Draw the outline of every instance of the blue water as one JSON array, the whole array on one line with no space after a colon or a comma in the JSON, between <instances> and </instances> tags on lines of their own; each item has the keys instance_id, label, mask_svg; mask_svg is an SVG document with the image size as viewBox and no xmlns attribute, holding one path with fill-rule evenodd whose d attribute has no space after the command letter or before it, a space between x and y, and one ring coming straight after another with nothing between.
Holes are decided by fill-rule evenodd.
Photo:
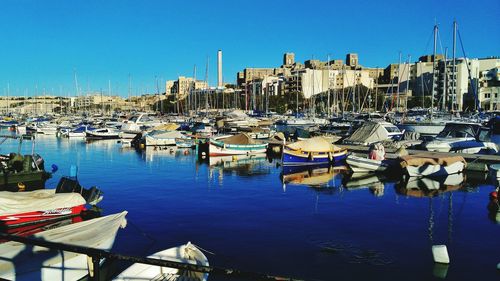
<instances>
[{"instance_id":1,"label":"blue water","mask_svg":"<svg viewBox=\"0 0 500 281\"><path fill-rule=\"evenodd\" d=\"M193 152L185 156L182 150L173 154L168 150L138 152L132 149L123 149L114 141L100 141L86 143L82 140L58 139L52 136L40 136L36 143L36 151L44 157L48 168L53 163L58 165L59 171L47 182L47 187L55 187L61 175L68 175L72 164L78 165L78 178L83 186L98 185L104 192L104 200L99 204L105 215L127 210L128 226L119 231L113 252L142 256L190 241L214 254L206 254L212 265L313 280L442 280L434 275L445 276L445 280L493 280L499 277L495 265L500 262L500 225L490 219L487 212L488 194L495 188L484 174L470 174L464 185L435 192L433 197L427 197L421 192L406 192L405 186L392 181L365 183L351 180L341 171L334 170L321 187L299 184L303 179L299 176L297 182L283 185L277 163L264 158L248 159L236 159L223 165L199 164ZM443 268L433 263L431 245L447 244L451 263ZM17 150L17 141L9 140L1 146L1 154ZM220 276L212 275L208 280L227 280ZM30 144L23 146L24 152L30 152Z\"/></svg>"}]
</instances>

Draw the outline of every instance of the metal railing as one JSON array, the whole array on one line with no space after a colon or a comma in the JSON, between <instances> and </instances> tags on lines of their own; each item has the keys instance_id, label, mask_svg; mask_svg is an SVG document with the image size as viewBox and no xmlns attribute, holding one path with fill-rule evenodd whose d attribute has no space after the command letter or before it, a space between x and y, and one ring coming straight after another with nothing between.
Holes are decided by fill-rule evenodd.
<instances>
[{"instance_id":1,"label":"metal railing","mask_svg":"<svg viewBox=\"0 0 500 281\"><path fill-rule=\"evenodd\" d=\"M190 271L233 277L243 278L253 280L278 280L282 281L286 280L295 281L303 280L289 277L280 276L276 276L268 274L244 271L236 269L223 268L214 266L208 266L191 264L168 260L143 257L138 257L113 253L109 251L81 246L58 243L34 238L17 236L4 233L0 233L0 240L5 240L12 241L63 251L71 252L85 255L91 258L93 270L88 272L92 280L101 280L100 271L100 263L102 259L125 261L135 263L139 263L163 267L167 267Z\"/></svg>"}]
</instances>

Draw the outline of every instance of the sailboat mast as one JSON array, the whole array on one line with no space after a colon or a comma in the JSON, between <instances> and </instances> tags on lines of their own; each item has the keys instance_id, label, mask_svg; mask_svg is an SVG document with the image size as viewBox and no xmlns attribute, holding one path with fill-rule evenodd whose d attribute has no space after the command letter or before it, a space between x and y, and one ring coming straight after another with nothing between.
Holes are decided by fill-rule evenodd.
<instances>
[{"instance_id":1,"label":"sailboat mast","mask_svg":"<svg viewBox=\"0 0 500 281\"><path fill-rule=\"evenodd\" d=\"M299 74L297 69L296 72L296 118L298 115L299 110L298 112L299 97L298 99L299 95Z\"/></svg>"},{"instance_id":2,"label":"sailboat mast","mask_svg":"<svg viewBox=\"0 0 500 281\"><path fill-rule=\"evenodd\" d=\"M456 101L456 95L455 90L456 76L456 38L457 24L455 20L453 23L453 42L452 57L453 55L452 62L452 79L451 88L452 102L451 109L455 111Z\"/></svg>"},{"instance_id":3,"label":"sailboat mast","mask_svg":"<svg viewBox=\"0 0 500 281\"><path fill-rule=\"evenodd\" d=\"M206 114L208 118L208 110L209 104L208 100L209 90L208 80L209 62L209 57L207 56L206 68L205 79L207 89L205 95L205 102Z\"/></svg>"},{"instance_id":4,"label":"sailboat mast","mask_svg":"<svg viewBox=\"0 0 500 281\"><path fill-rule=\"evenodd\" d=\"M448 108L448 92L447 85L448 81L447 76L447 70L448 48L445 48L444 65L444 74L443 93L443 99L442 108L443 110L447 110Z\"/></svg>"},{"instance_id":5,"label":"sailboat mast","mask_svg":"<svg viewBox=\"0 0 500 281\"><path fill-rule=\"evenodd\" d=\"M396 110L399 110L400 104L400 90L401 72L401 66L402 54L400 50L399 54L398 71L397 86L397 90L396 97L397 95L396 104Z\"/></svg>"},{"instance_id":6,"label":"sailboat mast","mask_svg":"<svg viewBox=\"0 0 500 281\"><path fill-rule=\"evenodd\" d=\"M10 83L7 83L7 113L10 113Z\"/></svg>"},{"instance_id":7,"label":"sailboat mast","mask_svg":"<svg viewBox=\"0 0 500 281\"><path fill-rule=\"evenodd\" d=\"M327 101L328 108L327 111L327 115L329 118L331 114L330 95L331 88L330 73L330 57L328 54L327 58L328 70L328 89L327 94L328 92Z\"/></svg>"},{"instance_id":8,"label":"sailboat mast","mask_svg":"<svg viewBox=\"0 0 500 281\"><path fill-rule=\"evenodd\" d=\"M410 80L411 64L411 55L408 55L408 64L407 79L406 86L405 103L405 111L407 110L408 94L410 86Z\"/></svg>"},{"instance_id":9,"label":"sailboat mast","mask_svg":"<svg viewBox=\"0 0 500 281\"><path fill-rule=\"evenodd\" d=\"M436 61L437 41L437 37L438 27L436 24L434 27L434 42L432 63L433 71L431 87L431 112L430 110L431 115L431 119L432 119L434 104L435 89L435 85L436 67Z\"/></svg>"}]
</instances>

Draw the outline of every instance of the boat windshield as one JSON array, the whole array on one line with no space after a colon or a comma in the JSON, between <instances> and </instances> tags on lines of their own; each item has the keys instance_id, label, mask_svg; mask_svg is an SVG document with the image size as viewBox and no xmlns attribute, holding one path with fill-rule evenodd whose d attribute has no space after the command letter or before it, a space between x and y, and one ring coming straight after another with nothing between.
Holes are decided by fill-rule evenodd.
<instances>
[{"instance_id":1,"label":"boat windshield","mask_svg":"<svg viewBox=\"0 0 500 281\"><path fill-rule=\"evenodd\" d=\"M387 131L389 133L400 133L400 131L398 127L394 126L384 126L384 127Z\"/></svg>"},{"instance_id":2,"label":"boat windshield","mask_svg":"<svg viewBox=\"0 0 500 281\"><path fill-rule=\"evenodd\" d=\"M474 127L469 125L455 124L447 124L443 130L443 131L438 134L437 137L442 138L463 138L467 137L471 138L475 138L476 134L475 128Z\"/></svg>"}]
</instances>

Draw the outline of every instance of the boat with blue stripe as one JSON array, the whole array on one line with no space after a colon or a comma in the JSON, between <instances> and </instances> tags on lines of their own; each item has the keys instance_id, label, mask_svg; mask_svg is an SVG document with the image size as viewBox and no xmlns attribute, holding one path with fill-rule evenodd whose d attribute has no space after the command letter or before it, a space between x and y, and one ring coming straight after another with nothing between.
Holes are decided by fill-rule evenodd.
<instances>
[{"instance_id":1,"label":"boat with blue stripe","mask_svg":"<svg viewBox=\"0 0 500 281\"><path fill-rule=\"evenodd\" d=\"M297 142L284 146L282 158L282 165L287 166L318 165L331 163L336 164L344 162L347 157L347 150L334 145L327 139L323 137L316 137L306 140Z\"/></svg>"}]
</instances>

